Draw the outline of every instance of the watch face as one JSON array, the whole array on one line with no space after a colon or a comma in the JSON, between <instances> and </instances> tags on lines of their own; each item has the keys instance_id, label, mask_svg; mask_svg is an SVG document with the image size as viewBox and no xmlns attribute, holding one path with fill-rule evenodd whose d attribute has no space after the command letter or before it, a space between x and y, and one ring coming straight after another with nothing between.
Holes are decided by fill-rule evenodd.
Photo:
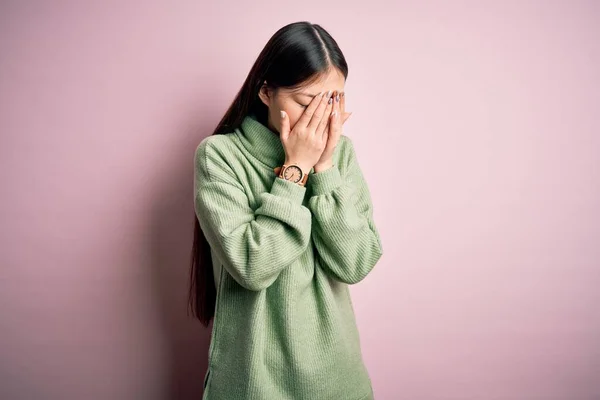
<instances>
[{"instance_id":1,"label":"watch face","mask_svg":"<svg viewBox=\"0 0 600 400\"><path fill-rule=\"evenodd\" d=\"M298 166L294 165L290 165L284 170L284 174L283 175L286 180L289 180L295 183L299 182L302 177L302 171Z\"/></svg>"}]
</instances>

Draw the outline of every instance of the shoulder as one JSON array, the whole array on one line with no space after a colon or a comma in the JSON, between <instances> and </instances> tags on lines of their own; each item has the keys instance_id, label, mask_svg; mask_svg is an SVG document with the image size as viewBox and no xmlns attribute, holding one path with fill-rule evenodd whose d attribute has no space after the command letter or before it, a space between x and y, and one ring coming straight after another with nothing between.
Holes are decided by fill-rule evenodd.
<instances>
[{"instance_id":1,"label":"shoulder","mask_svg":"<svg viewBox=\"0 0 600 400\"><path fill-rule=\"evenodd\" d=\"M195 153L197 158L199 156L205 157L208 156L212 156L216 154L223 153L227 148L231 141L230 134L214 134L206 137L198 144Z\"/></svg>"},{"instance_id":2,"label":"shoulder","mask_svg":"<svg viewBox=\"0 0 600 400\"><path fill-rule=\"evenodd\" d=\"M194 158L195 169L198 174L203 177L210 180L222 178L221 180L228 177L235 177L231 165L232 157L235 157L236 147L232 139L233 132L224 134L215 134L207 136L197 145Z\"/></svg>"},{"instance_id":3,"label":"shoulder","mask_svg":"<svg viewBox=\"0 0 600 400\"><path fill-rule=\"evenodd\" d=\"M344 166L346 170L351 164L355 163L356 155L353 142L351 138L342 134L339 139L338 145L336 149L339 153L338 158L340 160L340 164Z\"/></svg>"},{"instance_id":4,"label":"shoulder","mask_svg":"<svg viewBox=\"0 0 600 400\"><path fill-rule=\"evenodd\" d=\"M341 148L342 149L344 153L349 152L353 152L354 150L354 146L353 142L351 138L347 136L342 134L339 140Z\"/></svg>"}]
</instances>

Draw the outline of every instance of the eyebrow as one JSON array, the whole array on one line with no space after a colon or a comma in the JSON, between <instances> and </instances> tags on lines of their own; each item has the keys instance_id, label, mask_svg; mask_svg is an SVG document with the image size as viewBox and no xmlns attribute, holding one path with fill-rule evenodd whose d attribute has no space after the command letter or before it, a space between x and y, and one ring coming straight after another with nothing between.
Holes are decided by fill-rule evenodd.
<instances>
[{"instance_id":1,"label":"eyebrow","mask_svg":"<svg viewBox=\"0 0 600 400\"><path fill-rule=\"evenodd\" d=\"M313 97L313 98L319 94L317 93L318 94L314 94L306 92L300 92L299 95L307 96L309 97ZM328 91L324 91L325 93ZM333 90L332 91L333 93Z\"/></svg>"},{"instance_id":2,"label":"eyebrow","mask_svg":"<svg viewBox=\"0 0 600 400\"><path fill-rule=\"evenodd\" d=\"M307 96L309 97L313 97L313 98L319 94L317 93L318 94L314 94L306 92L300 92L299 95Z\"/></svg>"}]
</instances>

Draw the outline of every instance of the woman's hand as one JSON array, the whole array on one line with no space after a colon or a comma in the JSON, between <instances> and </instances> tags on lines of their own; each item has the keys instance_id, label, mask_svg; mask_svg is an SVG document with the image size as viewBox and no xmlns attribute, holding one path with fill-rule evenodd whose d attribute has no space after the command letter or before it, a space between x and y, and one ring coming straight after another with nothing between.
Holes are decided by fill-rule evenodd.
<instances>
[{"instance_id":1,"label":"woman's hand","mask_svg":"<svg viewBox=\"0 0 600 400\"><path fill-rule=\"evenodd\" d=\"M281 128L280 136L285 152L285 164L295 164L299 165L303 172L307 174L320 158L327 143L327 136L325 132L330 116L334 102L328 103L330 93L324 92L319 95L315 96L294 126L293 130L290 132L289 116L282 109Z\"/></svg>"},{"instance_id":2,"label":"woman's hand","mask_svg":"<svg viewBox=\"0 0 600 400\"><path fill-rule=\"evenodd\" d=\"M345 92L338 93L336 90L332 97L333 109L330 117L327 122L325 133L327 136L327 142L324 150L320 158L314 166L315 173L327 169L333 165L333 153L342 134L342 126L352 113L345 113Z\"/></svg>"}]
</instances>

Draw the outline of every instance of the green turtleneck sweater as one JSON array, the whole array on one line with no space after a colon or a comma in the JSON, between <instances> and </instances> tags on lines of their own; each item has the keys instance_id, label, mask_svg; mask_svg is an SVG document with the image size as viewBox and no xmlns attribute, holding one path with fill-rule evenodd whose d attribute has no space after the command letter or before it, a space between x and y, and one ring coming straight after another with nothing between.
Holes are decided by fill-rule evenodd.
<instances>
[{"instance_id":1,"label":"green turtleneck sweater","mask_svg":"<svg viewBox=\"0 0 600 400\"><path fill-rule=\"evenodd\" d=\"M209 136L200 142L195 153L194 194L196 216L211 249L217 296L203 400L364 400L373 398L371 380L363 362L359 337L348 285L360 282L373 268L382 255L382 243L373 219L373 209L369 191L358 164L351 140L346 136L341 136L333 157L334 167L315 173L312 168L305 187L277 177L273 169L284 163L285 153L280 137L252 115L247 115L239 127L229 133Z\"/></svg>"}]
</instances>

